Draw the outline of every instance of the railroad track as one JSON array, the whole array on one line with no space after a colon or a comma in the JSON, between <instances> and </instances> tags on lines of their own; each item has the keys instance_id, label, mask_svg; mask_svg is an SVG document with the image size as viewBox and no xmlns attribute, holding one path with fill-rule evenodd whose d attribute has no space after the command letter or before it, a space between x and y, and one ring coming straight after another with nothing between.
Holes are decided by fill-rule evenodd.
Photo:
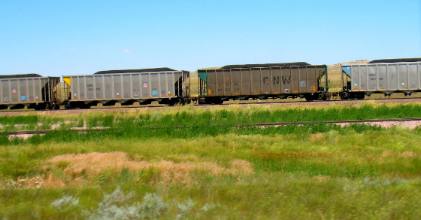
<instances>
[{"instance_id":1,"label":"railroad track","mask_svg":"<svg viewBox=\"0 0 421 220\"><path fill-rule=\"evenodd\" d=\"M357 104L368 102L373 102L381 104L392 103L421 103L421 98L395 98L391 99L376 99L354 100L339 100L317 101L310 102L304 101L264 101L256 102L252 101L238 102L227 102L218 105L212 104L190 105L186 105L198 108L207 108L215 106L249 105L251 106L256 105L277 105L281 106L302 105L306 106L319 105ZM39 113L58 113L79 114L83 112L116 112L121 111L123 112L132 109L153 109L172 108L176 108L180 106L154 105L146 105L144 106L127 106L117 107L111 106L107 107L98 107L86 109L71 109L49 110L43 110L37 111L30 109L0 110L0 115L10 115L30 113L34 112Z\"/></svg>"},{"instance_id":2,"label":"railroad track","mask_svg":"<svg viewBox=\"0 0 421 220\"><path fill-rule=\"evenodd\" d=\"M270 104L283 105L302 104L307 105L333 104L348 103L362 103L366 102L389 103L406 103L421 102L421 98L395 98L391 99L375 99L353 100L342 100L314 101L310 102L304 101L260 101L227 102L218 105L214 104L191 105L189 106L200 107L222 106L237 105L266 105ZM92 111L100 111L133 109L168 108L174 108L174 106L160 105L147 105L143 106L126 106L116 107L114 106L96 107L84 109L68 109L46 110L42 110L38 111L31 109L22 109L4 110L0 110L0 115L3 113L17 113L40 112L69 112Z\"/></svg>"},{"instance_id":3,"label":"railroad track","mask_svg":"<svg viewBox=\"0 0 421 220\"><path fill-rule=\"evenodd\" d=\"M62 131L64 130L52 129L48 129L44 130L30 130L12 131L0 132L1 135L5 135L9 136L14 135L18 136L19 135L38 135L50 133L53 132ZM80 132L78 133L97 131L103 131L111 129L107 127L101 127L99 128L73 128L63 131L70 132Z\"/></svg>"},{"instance_id":4,"label":"railroad track","mask_svg":"<svg viewBox=\"0 0 421 220\"><path fill-rule=\"evenodd\" d=\"M242 127L269 127L290 126L294 125L297 126L313 125L328 124L343 125L362 124L375 125L379 123L396 123L415 122L419 124L421 127L421 118L398 118L394 119L377 119L355 120L340 120L318 121L314 121L292 122L276 122L262 123L258 123L251 125L246 125Z\"/></svg>"},{"instance_id":5,"label":"railroad track","mask_svg":"<svg viewBox=\"0 0 421 220\"><path fill-rule=\"evenodd\" d=\"M247 124L232 125L229 127L238 128L268 128L272 127L293 126L324 125L353 125L358 124L375 125L389 127L407 123L411 123L410 127L414 128L420 126L421 126L421 118L397 118L393 119L377 119L355 120L339 120L317 121L304 121L282 122L263 122L259 123ZM64 130L58 130L51 129L49 130L25 130L19 131L1 132L0 135L13 136L17 137L21 136L30 135L44 135L53 132L62 131ZM76 132L80 133L93 132L99 132L109 130L112 128L108 127L97 127L95 128L73 128L63 131L70 132ZM191 126L170 126L172 127L164 126L155 127L153 126L145 126L144 129L181 129L194 128ZM209 127L224 127L228 125L209 125Z\"/></svg>"}]
</instances>

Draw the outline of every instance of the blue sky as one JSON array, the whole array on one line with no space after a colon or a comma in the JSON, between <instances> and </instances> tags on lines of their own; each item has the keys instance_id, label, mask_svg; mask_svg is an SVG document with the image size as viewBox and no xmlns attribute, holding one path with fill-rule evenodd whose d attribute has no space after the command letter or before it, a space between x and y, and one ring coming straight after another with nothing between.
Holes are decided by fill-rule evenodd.
<instances>
[{"instance_id":1,"label":"blue sky","mask_svg":"<svg viewBox=\"0 0 421 220\"><path fill-rule=\"evenodd\" d=\"M0 6L0 74L36 72L48 75L79 74L88 74L100 70L128 68L159 67L165 66L181 69L194 70L200 67L217 66L229 64L304 61L316 64L330 64L350 60L401 57L421 57L421 0L321 0L317 1L303 0L119 0L2 0Z\"/></svg>"}]
</instances>

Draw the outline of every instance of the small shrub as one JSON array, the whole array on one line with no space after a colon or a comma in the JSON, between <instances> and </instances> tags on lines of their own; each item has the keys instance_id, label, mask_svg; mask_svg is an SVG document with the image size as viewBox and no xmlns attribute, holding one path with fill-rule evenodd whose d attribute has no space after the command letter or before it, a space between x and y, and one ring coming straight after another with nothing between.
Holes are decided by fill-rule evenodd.
<instances>
[{"instance_id":1,"label":"small shrub","mask_svg":"<svg viewBox=\"0 0 421 220\"><path fill-rule=\"evenodd\" d=\"M177 204L177 209L178 207L179 212L176 217L176 219L184 219L190 212L193 208L194 208L195 204L192 199L189 199L184 202Z\"/></svg>"},{"instance_id":2,"label":"small shrub","mask_svg":"<svg viewBox=\"0 0 421 220\"><path fill-rule=\"evenodd\" d=\"M216 208L216 205L212 204L205 203L207 204L204 204L202 208L200 210L203 212L207 212L212 210Z\"/></svg>"},{"instance_id":3,"label":"small shrub","mask_svg":"<svg viewBox=\"0 0 421 220\"><path fill-rule=\"evenodd\" d=\"M121 220L144 219L156 219L160 217L166 209L167 207L166 203L161 199L159 195L151 193L145 195L142 203L128 204L133 197L133 193L125 194L119 187L111 193L106 195L105 195L103 200L99 204L97 209L90 213L87 213L88 216L87 219L94 220Z\"/></svg>"},{"instance_id":4,"label":"small shrub","mask_svg":"<svg viewBox=\"0 0 421 220\"><path fill-rule=\"evenodd\" d=\"M163 201L159 195L151 193L149 193L144 196L143 203L139 206L140 216L141 219L157 219L167 208L167 204Z\"/></svg>"},{"instance_id":5,"label":"small shrub","mask_svg":"<svg viewBox=\"0 0 421 220\"><path fill-rule=\"evenodd\" d=\"M116 219L122 220L139 219L137 208L136 206L124 206L126 202L133 198L133 194L131 193L126 194L119 188L118 188L109 194L106 194L103 199L99 204L97 209L93 212L89 213L87 219L92 220L118 220Z\"/></svg>"},{"instance_id":6,"label":"small shrub","mask_svg":"<svg viewBox=\"0 0 421 220\"><path fill-rule=\"evenodd\" d=\"M79 199L72 196L62 196L64 197L54 200L51 204L51 206L57 209L64 209L70 207L78 206L79 204Z\"/></svg>"}]
</instances>

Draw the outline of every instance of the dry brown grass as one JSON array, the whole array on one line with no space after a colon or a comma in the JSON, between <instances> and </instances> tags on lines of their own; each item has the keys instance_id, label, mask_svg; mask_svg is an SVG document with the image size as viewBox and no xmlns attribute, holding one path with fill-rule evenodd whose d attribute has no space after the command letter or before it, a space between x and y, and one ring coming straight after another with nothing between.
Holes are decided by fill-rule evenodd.
<instances>
[{"instance_id":1,"label":"dry brown grass","mask_svg":"<svg viewBox=\"0 0 421 220\"><path fill-rule=\"evenodd\" d=\"M226 167L214 162L187 161L183 162L178 162L163 160L154 162L130 159L126 153L120 152L101 153L95 152L94 153L78 154L68 154L56 156L48 160L44 164L44 174L31 177L21 177L16 180L2 181L2 187L11 188L52 188L75 187L82 187L91 183L97 177L104 172L118 173L124 170L127 170L132 173L141 171L150 170L156 171L159 176L159 181L164 184L180 183L187 185L191 185L195 182L193 174L198 173L203 173L214 176L246 176L251 175L255 172L252 166L248 161L240 160L234 160ZM55 174L54 170L62 170L65 176L59 176Z\"/></svg>"},{"instance_id":2,"label":"dry brown grass","mask_svg":"<svg viewBox=\"0 0 421 220\"><path fill-rule=\"evenodd\" d=\"M286 151L282 152L264 152L256 153L256 157L257 156L262 159L273 160L281 160L300 159L313 159L317 158L322 159L329 159L334 157L334 154L330 152L324 152L304 151Z\"/></svg>"},{"instance_id":3,"label":"dry brown grass","mask_svg":"<svg viewBox=\"0 0 421 220\"><path fill-rule=\"evenodd\" d=\"M410 159L418 157L417 153L413 152L413 151L395 152L387 150L388 151L384 151L381 156L382 159L389 158L395 158L406 159Z\"/></svg>"},{"instance_id":4,"label":"dry brown grass","mask_svg":"<svg viewBox=\"0 0 421 220\"><path fill-rule=\"evenodd\" d=\"M310 134L309 139L310 142L314 144L319 143L321 143L324 139L325 141L325 135L321 133L316 133L314 134Z\"/></svg>"},{"instance_id":5,"label":"dry brown grass","mask_svg":"<svg viewBox=\"0 0 421 220\"><path fill-rule=\"evenodd\" d=\"M139 160L131 160L126 153L120 152L101 153L93 152L95 153L77 154L69 154L56 156L48 160L45 164L45 169L47 173L45 178L36 177L36 184L33 183L33 179L26 179L18 185L25 187L59 187L80 185L87 181L87 179L91 179L103 172L120 172L124 170L135 172L152 169L158 171L161 182L165 184L176 183L191 184L194 182L192 174L197 172L209 174L213 176L221 176L226 175L237 176L250 175L254 173L254 169L248 161L240 160L233 160L229 166L225 167L214 162L199 162L197 161L177 162L162 160L154 162ZM69 181L63 181L49 172L54 169L62 169L65 176Z\"/></svg>"}]
</instances>

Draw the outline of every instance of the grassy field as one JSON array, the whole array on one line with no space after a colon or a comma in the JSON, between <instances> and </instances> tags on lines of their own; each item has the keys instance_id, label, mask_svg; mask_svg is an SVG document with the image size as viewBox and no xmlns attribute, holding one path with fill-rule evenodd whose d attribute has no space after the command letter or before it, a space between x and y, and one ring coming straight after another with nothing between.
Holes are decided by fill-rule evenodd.
<instances>
[{"instance_id":1,"label":"grassy field","mask_svg":"<svg viewBox=\"0 0 421 220\"><path fill-rule=\"evenodd\" d=\"M191 110L187 108L180 112L154 112L83 114L75 116L61 115L35 115L0 117L0 124L3 131L25 129L59 129L53 133L24 140L12 140L3 134L0 139L0 218L9 219L244 219L419 219L421 215L421 175L421 128L413 129L360 126L341 127L330 125L292 126L273 128L251 128L238 126L252 123L282 121L312 121L358 119L421 117L421 105L384 106L370 105L369 106L296 109ZM70 127L108 127L108 131L80 133L69 132Z\"/></svg>"}]
</instances>

